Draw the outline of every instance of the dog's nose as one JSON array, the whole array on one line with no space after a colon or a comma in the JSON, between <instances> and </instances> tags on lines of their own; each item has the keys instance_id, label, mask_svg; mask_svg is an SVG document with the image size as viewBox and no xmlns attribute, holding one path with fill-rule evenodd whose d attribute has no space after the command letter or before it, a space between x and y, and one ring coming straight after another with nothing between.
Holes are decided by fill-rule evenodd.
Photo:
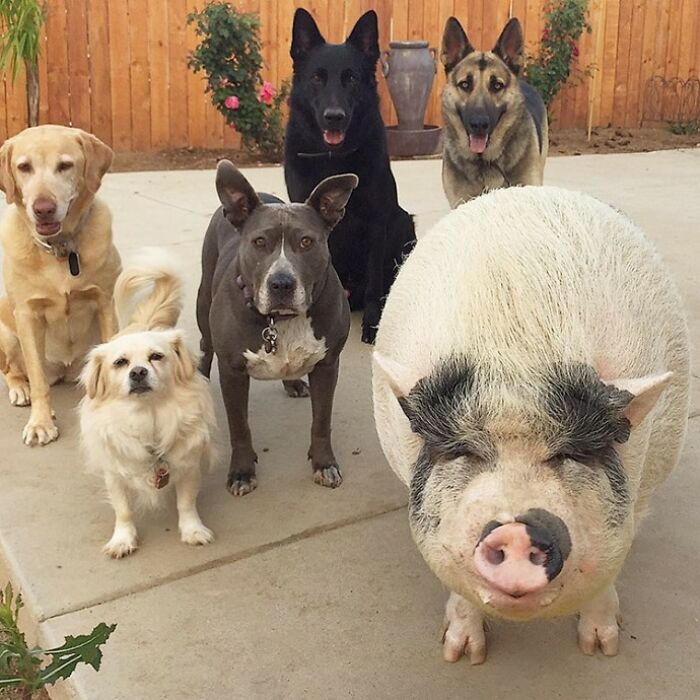
<instances>
[{"instance_id":1,"label":"dog's nose","mask_svg":"<svg viewBox=\"0 0 700 700\"><path fill-rule=\"evenodd\" d=\"M487 114L478 114L471 115L469 121L469 128L470 132L476 135L483 135L489 132L490 121Z\"/></svg>"},{"instance_id":2,"label":"dog's nose","mask_svg":"<svg viewBox=\"0 0 700 700\"><path fill-rule=\"evenodd\" d=\"M44 220L53 218L57 210L56 202L48 198L38 198L33 204L32 208L37 218Z\"/></svg>"},{"instance_id":3,"label":"dog's nose","mask_svg":"<svg viewBox=\"0 0 700 700\"><path fill-rule=\"evenodd\" d=\"M337 125L341 123L345 118L346 114L344 110L340 108L326 108L323 113L324 119L329 126Z\"/></svg>"},{"instance_id":4,"label":"dog's nose","mask_svg":"<svg viewBox=\"0 0 700 700\"><path fill-rule=\"evenodd\" d=\"M269 278L268 284L270 291L276 294L288 294L294 291L296 284L295 278L287 272L277 272Z\"/></svg>"},{"instance_id":5,"label":"dog's nose","mask_svg":"<svg viewBox=\"0 0 700 700\"><path fill-rule=\"evenodd\" d=\"M136 366L131 369L129 373L129 378L134 382L142 382L146 377L148 373L148 369L144 367L140 366Z\"/></svg>"}]
</instances>

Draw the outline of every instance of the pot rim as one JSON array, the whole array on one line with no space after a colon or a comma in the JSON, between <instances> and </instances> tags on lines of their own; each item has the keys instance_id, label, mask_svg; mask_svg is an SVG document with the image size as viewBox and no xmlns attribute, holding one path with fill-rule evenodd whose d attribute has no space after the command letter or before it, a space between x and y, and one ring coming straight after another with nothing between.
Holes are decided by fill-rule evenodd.
<instances>
[{"instance_id":1,"label":"pot rim","mask_svg":"<svg viewBox=\"0 0 700 700\"><path fill-rule=\"evenodd\" d=\"M388 46L392 49L419 49L426 48L430 45L428 41L418 40L408 40L404 41L391 41Z\"/></svg>"}]
</instances>

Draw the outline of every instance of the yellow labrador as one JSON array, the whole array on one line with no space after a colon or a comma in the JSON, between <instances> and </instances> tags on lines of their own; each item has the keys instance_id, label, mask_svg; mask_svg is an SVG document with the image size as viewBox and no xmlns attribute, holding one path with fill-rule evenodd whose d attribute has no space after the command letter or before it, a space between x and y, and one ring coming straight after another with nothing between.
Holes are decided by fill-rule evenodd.
<instances>
[{"instance_id":1,"label":"yellow labrador","mask_svg":"<svg viewBox=\"0 0 700 700\"><path fill-rule=\"evenodd\" d=\"M5 193L9 205L0 223L0 239L4 248L4 283L7 296L0 298L0 367L8 386L10 403L17 406L31 405L31 414L22 434L25 445L47 444L59 437L49 397L49 386L63 379L75 380L79 374L84 356L93 344L108 341L117 330L112 303L113 288L121 267L119 255L112 241L111 214L107 206L95 197L103 176L111 165L113 153L110 148L94 136L78 129L52 125L46 125L27 129L4 143L0 149L0 187Z\"/></svg>"}]
</instances>

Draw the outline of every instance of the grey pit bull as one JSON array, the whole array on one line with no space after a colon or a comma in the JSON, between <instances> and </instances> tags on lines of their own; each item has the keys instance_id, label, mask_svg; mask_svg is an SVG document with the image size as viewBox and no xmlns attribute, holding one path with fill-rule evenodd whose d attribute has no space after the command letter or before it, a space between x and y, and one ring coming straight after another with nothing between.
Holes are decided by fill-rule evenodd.
<instances>
[{"instance_id":1,"label":"grey pit bull","mask_svg":"<svg viewBox=\"0 0 700 700\"><path fill-rule=\"evenodd\" d=\"M218 359L221 388L229 424L232 453L226 486L233 495L244 495L255 489L257 456L253 448L248 417L249 379L282 379L289 396L312 396L312 417L310 453L315 483L336 489L343 481L331 444L331 414L339 366L339 357L350 329L350 306L331 261L328 245L329 234L342 217L358 178L351 173L326 178L315 188L305 203L286 204L266 194L261 198L231 162L223 159L217 167L216 186L222 206L214 213L204 239L202 259L202 279L197 298L197 320L202 335L201 348L203 352L201 370L208 378L214 353ZM300 379L308 373L309 385Z\"/></svg>"}]
</instances>

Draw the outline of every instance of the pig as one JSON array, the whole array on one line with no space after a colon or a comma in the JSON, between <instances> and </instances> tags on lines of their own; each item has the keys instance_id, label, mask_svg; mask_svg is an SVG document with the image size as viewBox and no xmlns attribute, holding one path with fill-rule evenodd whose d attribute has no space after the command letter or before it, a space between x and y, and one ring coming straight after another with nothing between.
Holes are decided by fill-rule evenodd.
<instances>
[{"instance_id":1,"label":"pig","mask_svg":"<svg viewBox=\"0 0 700 700\"><path fill-rule=\"evenodd\" d=\"M680 298L657 252L639 229L621 213L590 196L553 187L522 187L493 191L457 208L422 237L403 265L387 299L373 354L373 399L377 431L388 463L409 488L408 515L412 536L428 565L450 591L444 619L443 657L453 662L465 654L474 665L486 657L485 616L521 621L579 613L578 642L584 654L617 654L619 606L615 583L652 494L678 461L687 424L689 373L688 331Z\"/></svg>"}]
</instances>

